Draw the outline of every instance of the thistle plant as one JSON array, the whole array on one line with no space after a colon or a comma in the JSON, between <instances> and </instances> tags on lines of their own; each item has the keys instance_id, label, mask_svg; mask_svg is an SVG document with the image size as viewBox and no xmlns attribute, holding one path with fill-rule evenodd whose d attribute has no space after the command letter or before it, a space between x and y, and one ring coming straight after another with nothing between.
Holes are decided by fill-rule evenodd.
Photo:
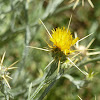
<instances>
[{"instance_id":1,"label":"thistle plant","mask_svg":"<svg viewBox=\"0 0 100 100\"><path fill-rule=\"evenodd\" d=\"M100 95L100 77L99 73L100 67L100 52L99 48L100 38L99 34L100 32L100 12L100 0L41 0L1 0L0 3L0 45L1 55L3 50L7 50L7 55L11 55L5 63L4 57L5 59L5 52L0 60L0 100L57 100L76 100L78 99L83 100L87 99L88 100L94 100L94 96L98 99ZM15 65L18 61L15 62L9 66L9 60L13 61L16 59L20 59L19 66L18 70L12 70L17 67ZM73 18L69 16L72 14ZM67 22L67 27L66 25Z\"/></svg>"},{"instance_id":2,"label":"thistle plant","mask_svg":"<svg viewBox=\"0 0 100 100\"><path fill-rule=\"evenodd\" d=\"M58 62L58 73L59 71L60 63L63 63L67 60L69 60L77 69L83 73L83 74L87 75L89 74L85 73L74 64L69 57L71 56L69 55L73 55L73 53L77 51L82 51L80 50L71 50L71 47L80 41L81 41L91 35L92 34L90 34L79 40L78 41L78 37L74 38L76 39L73 38L71 33L69 29L70 24L72 16L71 14L70 20L68 26L68 28L62 27L64 28L59 28L59 27L55 29L52 30L52 36L50 33L47 29L43 22L40 20L43 25L47 31L48 33L48 37L49 35L50 40L52 43L52 45L48 43L47 43L49 47L48 49L39 48L30 46L26 46L29 47L42 50L46 51L50 51L52 54L53 60L47 65L45 69L54 61ZM89 49L85 49L83 50L87 50Z\"/></svg>"},{"instance_id":3,"label":"thistle plant","mask_svg":"<svg viewBox=\"0 0 100 100\"><path fill-rule=\"evenodd\" d=\"M42 21L40 20L43 25L47 31L49 38L49 40L53 43L51 44L47 43L47 44L49 48L45 49L43 48L34 47L30 46L26 46L28 47L41 50L48 52L51 52L53 60L51 60L51 62L44 68L46 69L53 63L55 63L55 67L56 65L55 70L53 72L51 71L53 69L51 67L50 70L48 70L52 72L48 73L43 82L42 85L47 83L50 76L51 75L53 74L53 73L57 68L57 74L56 79L58 75L59 78L59 74L61 77L64 73L63 71L62 73L62 68L63 70L62 66L64 63L67 64L70 62L70 64L76 67L81 73L85 75L87 80L92 80L95 74L94 72L89 73L86 71L81 70L75 63L76 63L75 60L74 58L73 60L73 58L81 53L83 53L85 51L91 50L93 49L88 49L89 47L92 43L92 42L87 46L88 47L82 50L78 48L80 47L78 46L79 42L83 40L93 34L93 33L90 34L86 36L81 39L80 39L77 37L73 38L71 33L69 29L69 28L71 21L72 16L71 15L69 23L67 28L63 27L64 28L59 28L59 27L55 29L52 30L52 34L50 34L50 33ZM32 98L34 98L36 95L41 89L41 84L39 88L37 88L37 89L31 97ZM40 96L40 97L38 100L42 100L40 99L41 98L43 98L43 96ZM76 48L76 50L73 50L72 47L75 49ZM45 93L44 91L42 95ZM76 46L75 45L76 43Z\"/></svg>"}]
</instances>

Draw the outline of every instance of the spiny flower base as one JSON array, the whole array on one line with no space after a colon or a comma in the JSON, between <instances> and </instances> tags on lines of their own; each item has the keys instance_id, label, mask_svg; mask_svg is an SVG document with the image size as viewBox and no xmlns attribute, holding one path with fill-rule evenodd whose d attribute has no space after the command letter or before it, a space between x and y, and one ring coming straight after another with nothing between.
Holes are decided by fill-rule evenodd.
<instances>
[{"instance_id":1,"label":"spiny flower base","mask_svg":"<svg viewBox=\"0 0 100 100\"><path fill-rule=\"evenodd\" d=\"M66 55L57 47L56 47L52 49L52 57L57 61L61 60L59 61L64 62L66 61Z\"/></svg>"}]
</instances>

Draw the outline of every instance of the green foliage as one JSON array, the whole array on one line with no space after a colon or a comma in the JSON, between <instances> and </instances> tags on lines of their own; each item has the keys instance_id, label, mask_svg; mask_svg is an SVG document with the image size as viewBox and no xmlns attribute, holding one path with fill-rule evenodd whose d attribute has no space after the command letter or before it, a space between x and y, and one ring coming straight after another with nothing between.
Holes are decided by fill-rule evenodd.
<instances>
[{"instance_id":1,"label":"green foliage","mask_svg":"<svg viewBox=\"0 0 100 100\"><path fill-rule=\"evenodd\" d=\"M13 67L19 67L16 69L8 71L12 74L9 75L14 79L8 81L11 87L10 90L4 80L0 78L0 100L43 100L41 99L48 100L79 100L78 95L84 100L95 100L95 95L98 100L100 99L100 73L99 75L100 67L100 0L92 0L95 8L91 8L87 1L83 8L80 3L75 10L72 10L74 3L70 4L68 0L0 0L0 57L2 57L3 53L6 51L5 59L3 64L7 66L18 60L20 61ZM44 48L48 47L47 43L50 43L49 38L45 29L42 24L39 23L39 18L44 22L50 33L53 28L59 27L63 27L63 26L67 28L71 13L73 15L70 27L72 33L76 32L80 39L89 34L93 32L94 34L80 42L80 45L87 46L93 38L95 39L89 49L96 49L96 50L86 52L81 54L76 57L72 58L72 61L81 69L88 73L87 77L74 67L68 60L60 66L59 72L57 73L58 66L58 62L54 61L45 71L44 69L52 59L52 55L48 52L43 51L30 48L26 47L30 45L34 47ZM87 55L83 54L88 54L93 52L99 52L99 54Z\"/></svg>"}]
</instances>

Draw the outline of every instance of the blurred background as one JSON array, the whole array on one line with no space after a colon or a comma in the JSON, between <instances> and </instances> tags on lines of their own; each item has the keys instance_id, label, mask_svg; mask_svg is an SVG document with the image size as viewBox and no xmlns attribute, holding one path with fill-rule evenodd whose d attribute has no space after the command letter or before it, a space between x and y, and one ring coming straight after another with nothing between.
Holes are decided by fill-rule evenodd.
<instances>
[{"instance_id":1,"label":"blurred background","mask_svg":"<svg viewBox=\"0 0 100 100\"><path fill-rule=\"evenodd\" d=\"M87 35L93 32L94 32L94 34L80 42L80 45L82 45L86 47L90 42L93 38L95 40L94 41L90 47L92 49L96 49L95 52L99 51L100 53L100 0L92 0L93 5L94 3L94 8L92 8L89 4L87 0L85 0L85 3L83 8L80 1L75 10L72 9L75 2L69 4L69 0L0 0L0 56L1 58L3 54L6 50L6 55L5 57L4 64L6 67L18 60L20 61L15 65L19 68L12 70L8 71L12 74L10 74L13 79L12 80L8 80L10 84L12 89L11 90L7 88L5 89L5 93L0 92L0 100L5 100L4 95L6 94L10 100L26 100L28 96L30 83L32 83L32 90L31 94L35 92L36 87L41 83L43 75L47 72L44 69L49 62L51 61L52 57L50 53L43 51L25 47L29 45L31 45L30 46L43 48L44 47L48 47L47 43L46 42L50 43L49 38L45 29L41 23L39 22L39 18L43 21L50 33L52 33L51 30L58 27L63 27L63 26L67 28L68 24L71 15L72 13L72 19L70 27L70 29L74 37L74 32L76 32L77 33L79 38L82 38ZM100 54L96 54L98 55L93 55L89 56L89 59L92 59L97 58L97 59L87 64L89 70L91 70L96 73L97 72L98 72L91 81L85 82L83 86L79 89L75 84L75 83L70 81L70 79L63 77L59 79L48 93L44 99L45 100L79 100L78 95L84 100L100 100ZM77 70L72 69L70 72L71 77L75 80L84 81L85 79L84 75ZM94 52L95 51L88 51L90 52ZM83 67L85 66L81 66L81 68ZM43 92L43 90L39 93Z\"/></svg>"}]
</instances>

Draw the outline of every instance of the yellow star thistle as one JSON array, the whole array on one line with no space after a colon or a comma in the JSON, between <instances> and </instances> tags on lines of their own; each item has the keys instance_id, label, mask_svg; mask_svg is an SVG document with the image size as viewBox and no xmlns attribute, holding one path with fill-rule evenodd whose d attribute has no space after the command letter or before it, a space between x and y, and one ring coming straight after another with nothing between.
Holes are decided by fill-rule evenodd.
<instances>
[{"instance_id":1,"label":"yellow star thistle","mask_svg":"<svg viewBox=\"0 0 100 100\"><path fill-rule=\"evenodd\" d=\"M28 47L40 50L47 51L51 51L53 59L45 68L45 69L49 67L47 66L51 66L49 65L52 64L55 60L58 64L58 68L57 72L59 72L60 64L61 61L62 63L66 61L68 59L80 72L87 76L89 74L84 72L79 68L78 69L78 65L77 67L74 63L68 56L70 54L75 51L70 49L72 48L71 47L77 42L77 44L80 40L81 41L86 38L92 34L94 33L92 33L79 40L78 41L78 37L74 38L76 39L73 38L71 33L69 29L70 24L72 16L71 14L70 20L68 26L68 28L62 27L64 28L59 28L59 27L55 29L52 30L52 36L50 33L43 22L42 22L41 18L40 21L43 25L47 32L49 37L50 37L50 41L54 44L52 45L51 45L47 43L48 45L51 49L37 48L39 47L26 46Z\"/></svg>"},{"instance_id":2,"label":"yellow star thistle","mask_svg":"<svg viewBox=\"0 0 100 100\"><path fill-rule=\"evenodd\" d=\"M78 38L76 38L74 39L71 34L70 30L66 29L65 28L65 27L61 28L57 28L52 30L52 34L53 33L51 38L50 36L50 41L54 42L53 43L52 49L53 48L58 48L60 50L66 55L70 54L70 53L74 51L70 50L71 46L72 46L77 42Z\"/></svg>"}]
</instances>

